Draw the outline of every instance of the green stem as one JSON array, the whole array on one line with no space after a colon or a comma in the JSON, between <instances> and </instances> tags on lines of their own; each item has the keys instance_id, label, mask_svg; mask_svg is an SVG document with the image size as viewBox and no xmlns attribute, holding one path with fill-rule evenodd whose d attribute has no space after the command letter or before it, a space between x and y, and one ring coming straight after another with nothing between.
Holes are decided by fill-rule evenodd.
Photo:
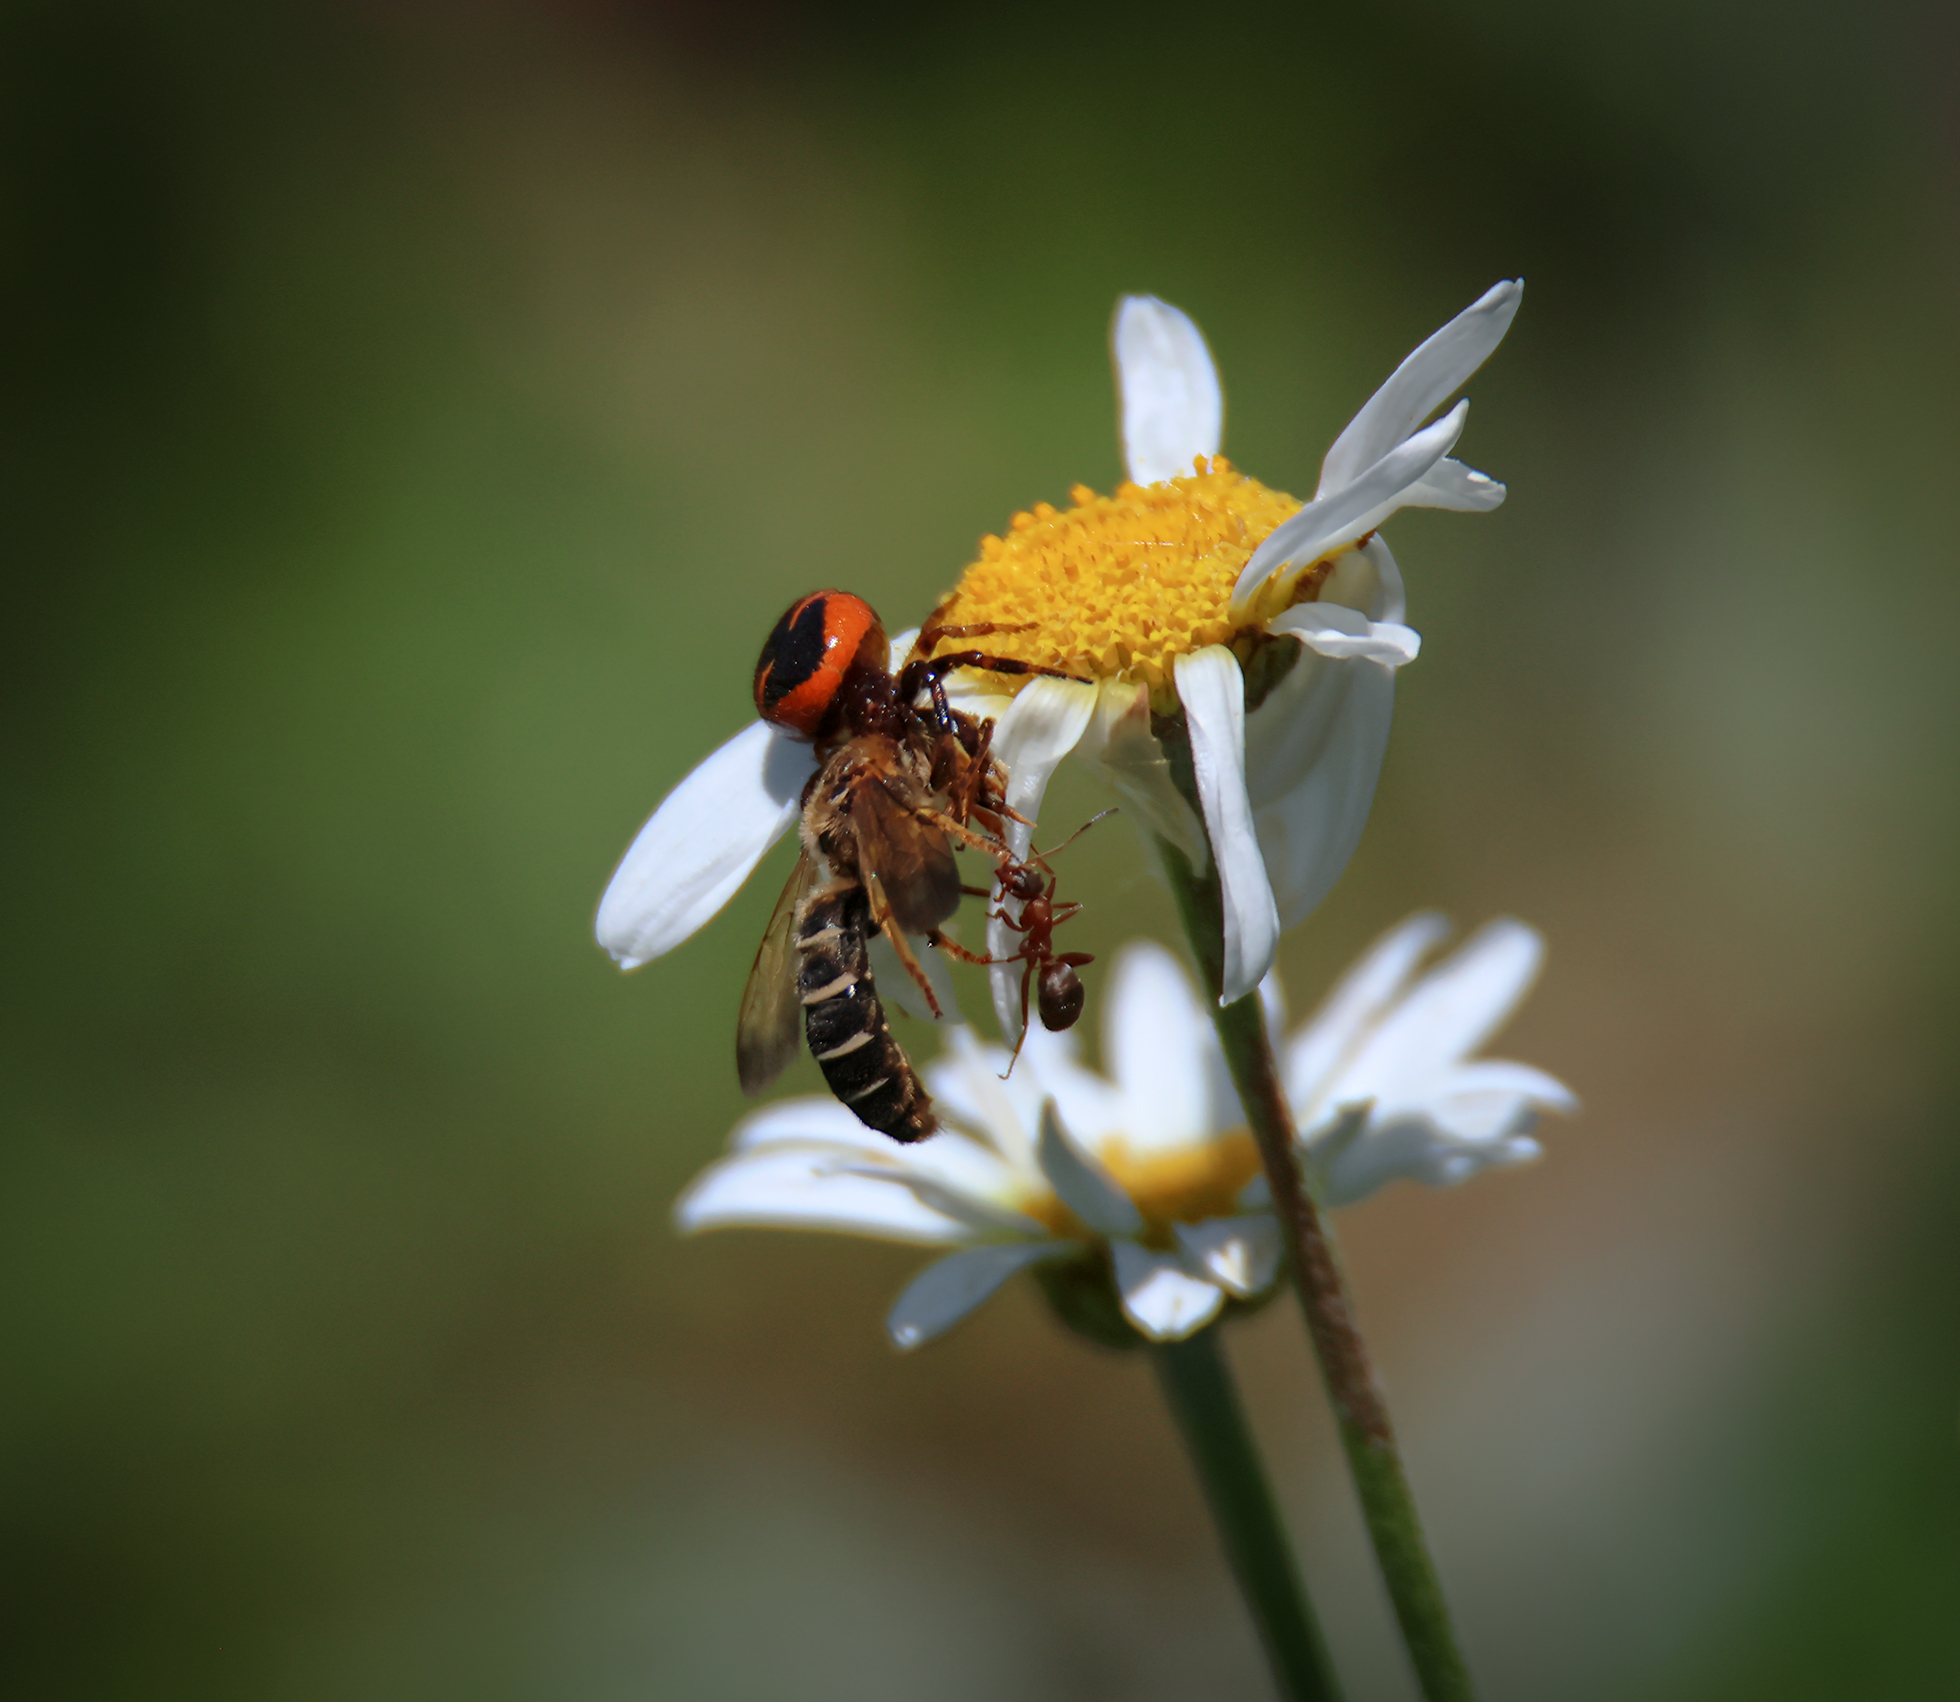
<instances>
[{"instance_id":1,"label":"green stem","mask_svg":"<svg viewBox=\"0 0 1960 1702\"><path fill-rule=\"evenodd\" d=\"M1175 1416L1212 1511L1222 1543L1265 1648L1280 1694L1290 1702L1337 1702L1339 1691L1321 1634L1306 1595L1222 1349L1219 1330L1213 1326L1184 1341L1156 1344L1151 1354L1166 1400Z\"/></svg>"},{"instance_id":2,"label":"green stem","mask_svg":"<svg viewBox=\"0 0 1960 1702\"><path fill-rule=\"evenodd\" d=\"M1160 851L1192 946L1211 990L1214 1022L1264 1166L1308 1329L1316 1351L1374 1550L1426 1702L1471 1702L1474 1694L1390 1423L1387 1407L1363 1341L1332 1236L1303 1173L1294 1121L1256 992L1221 1008L1215 1001L1222 982L1222 903L1215 870L1200 878L1177 848L1160 841Z\"/></svg>"}]
</instances>

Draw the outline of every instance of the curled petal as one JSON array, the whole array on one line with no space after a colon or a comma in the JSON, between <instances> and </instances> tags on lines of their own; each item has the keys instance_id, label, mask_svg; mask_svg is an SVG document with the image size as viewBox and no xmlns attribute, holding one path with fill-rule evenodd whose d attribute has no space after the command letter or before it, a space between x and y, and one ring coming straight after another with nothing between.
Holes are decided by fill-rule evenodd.
<instances>
[{"instance_id":1,"label":"curled petal","mask_svg":"<svg viewBox=\"0 0 1960 1702\"><path fill-rule=\"evenodd\" d=\"M634 969L674 948L711 919L734 895L763 856L796 820L801 789L815 767L811 747L779 735L765 723L755 722L718 749L679 783L637 835L602 896L594 929L599 943L626 969Z\"/></svg>"},{"instance_id":2,"label":"curled petal","mask_svg":"<svg viewBox=\"0 0 1960 1702\"><path fill-rule=\"evenodd\" d=\"M1324 459L1318 494L1324 494L1351 482L1397 444L1476 371L1501 342L1521 302L1522 279L1499 283L1412 351L1344 429Z\"/></svg>"},{"instance_id":3,"label":"curled petal","mask_svg":"<svg viewBox=\"0 0 1960 1702\"><path fill-rule=\"evenodd\" d=\"M1148 1249L1133 1241L1119 1239L1110 1243L1114 1272L1125 1314L1137 1329L1155 1341L1183 1340L1211 1321L1222 1307L1225 1293L1215 1282L1189 1274L1176 1254Z\"/></svg>"},{"instance_id":4,"label":"curled petal","mask_svg":"<svg viewBox=\"0 0 1960 1702\"><path fill-rule=\"evenodd\" d=\"M1214 646L1176 658L1175 677L1190 736L1194 773L1212 854L1216 858L1223 902L1224 961L1220 1004L1230 1004L1254 990L1273 963L1280 923L1246 792L1244 682L1237 661L1228 648Z\"/></svg>"},{"instance_id":5,"label":"curled petal","mask_svg":"<svg viewBox=\"0 0 1960 1702\"><path fill-rule=\"evenodd\" d=\"M1075 1243L1048 1241L980 1246L956 1252L926 1267L905 1289L887 1317L887 1331L895 1347L911 1350L944 1333L983 1303L1016 1272L1039 1260L1074 1250Z\"/></svg>"},{"instance_id":6,"label":"curled petal","mask_svg":"<svg viewBox=\"0 0 1960 1702\"><path fill-rule=\"evenodd\" d=\"M1392 669L1413 661L1420 652L1421 636L1404 624L1372 621L1357 611L1337 603L1315 602L1292 607L1269 623L1270 632L1292 634L1315 653L1337 660L1364 659Z\"/></svg>"},{"instance_id":7,"label":"curled petal","mask_svg":"<svg viewBox=\"0 0 1960 1702\"><path fill-rule=\"evenodd\" d=\"M1365 536L1408 500L1408 494L1453 447L1467 418L1468 401L1462 401L1440 420L1391 449L1349 483L1333 488L1315 499L1268 535L1251 557L1233 589L1232 610L1236 616L1246 610L1267 581L1275 578L1282 591L1307 567L1340 546Z\"/></svg>"},{"instance_id":8,"label":"curled petal","mask_svg":"<svg viewBox=\"0 0 1960 1702\"><path fill-rule=\"evenodd\" d=\"M1500 506L1508 493L1505 485L1446 456L1434 466L1412 490L1406 501L1406 506L1430 507L1465 512L1485 512Z\"/></svg>"},{"instance_id":9,"label":"curled petal","mask_svg":"<svg viewBox=\"0 0 1960 1702\"><path fill-rule=\"evenodd\" d=\"M1222 437L1223 399L1213 360L1195 323L1180 310L1151 296L1127 296L1120 301L1112 328L1112 347L1118 382L1123 441L1130 480L1145 486L1191 472L1194 458L1216 456Z\"/></svg>"}]
</instances>

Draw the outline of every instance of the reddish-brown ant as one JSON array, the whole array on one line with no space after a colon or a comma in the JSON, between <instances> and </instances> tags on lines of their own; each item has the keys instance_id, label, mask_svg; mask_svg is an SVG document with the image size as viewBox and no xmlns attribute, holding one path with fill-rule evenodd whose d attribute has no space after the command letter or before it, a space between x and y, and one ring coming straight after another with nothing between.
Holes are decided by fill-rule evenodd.
<instances>
[{"instance_id":1,"label":"reddish-brown ant","mask_svg":"<svg viewBox=\"0 0 1960 1702\"><path fill-rule=\"evenodd\" d=\"M1114 810L1103 810L1047 853L1031 851L1026 860L1003 862L996 873L996 890L965 888L970 894L993 896L999 906L989 916L1023 937L1020 949L1003 957L981 957L940 942L965 961L995 965L1023 962L1020 1007L1021 1030L1007 1069L1010 1075L1026 1037L1031 999L1044 1027L1053 1033L1068 1029L1080 1018L1085 994L1077 969L1095 961L1092 953L1056 953L1053 948L1054 929L1083 910L1081 902L1056 902L1057 879L1048 860ZM1010 899L1020 906L1018 915L1006 908Z\"/></svg>"}]
</instances>

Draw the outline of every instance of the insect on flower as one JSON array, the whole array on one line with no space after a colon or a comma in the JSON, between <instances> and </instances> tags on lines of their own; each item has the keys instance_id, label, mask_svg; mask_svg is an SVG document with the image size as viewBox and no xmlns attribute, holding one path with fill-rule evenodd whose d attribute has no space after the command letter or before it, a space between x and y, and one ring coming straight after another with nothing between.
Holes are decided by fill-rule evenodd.
<instances>
[{"instance_id":1,"label":"insect on flower","mask_svg":"<svg viewBox=\"0 0 1960 1702\"><path fill-rule=\"evenodd\" d=\"M1101 811L1048 853L1031 852L1026 860L1003 863L996 876L1000 907L990 913L990 920L1023 937L1019 949L1000 957L983 957L955 950L966 961L989 964L1021 962L1024 966L1020 991L1020 1031L1009 1061L1010 1074L1025 1042L1031 991L1042 1025L1051 1032L1067 1031L1080 1018L1085 992L1077 970L1095 961L1093 953L1056 953L1052 945L1054 929L1083 910L1080 901L1057 902L1057 879L1048 859L1115 810ZM1009 899L1019 902L1018 916L1006 908Z\"/></svg>"},{"instance_id":2,"label":"insect on flower","mask_svg":"<svg viewBox=\"0 0 1960 1702\"><path fill-rule=\"evenodd\" d=\"M744 1091L756 1095L777 1075L794 1049L799 1012L808 1045L834 1095L867 1126L902 1142L921 1140L938 1128L930 1100L886 1019L869 965L868 941L882 933L936 1016L939 1003L906 935L952 950L941 931L963 895L954 846L974 847L1004 866L1013 856L1003 839L1006 775L990 753L993 724L949 707L941 680L956 667L1019 675L1058 671L973 650L927 659L939 642L997 631L993 624L927 628L896 675L888 668L889 644L878 615L862 599L835 590L812 593L786 610L764 643L753 680L757 712L772 728L815 745L819 765L801 794L801 853L764 934L743 997L737 1033L738 1070Z\"/></svg>"}]
</instances>

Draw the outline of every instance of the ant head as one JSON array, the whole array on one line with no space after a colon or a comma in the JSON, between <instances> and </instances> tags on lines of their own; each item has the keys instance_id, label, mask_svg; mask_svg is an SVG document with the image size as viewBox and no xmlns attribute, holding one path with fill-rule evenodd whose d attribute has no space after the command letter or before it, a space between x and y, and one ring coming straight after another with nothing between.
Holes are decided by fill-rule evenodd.
<instances>
[{"instance_id":1,"label":"ant head","mask_svg":"<svg viewBox=\"0 0 1960 1702\"><path fill-rule=\"evenodd\" d=\"M1048 882L1043 870L1033 862L1005 864L999 871L998 879L1003 895L1025 901L1036 899L1046 893Z\"/></svg>"},{"instance_id":2,"label":"ant head","mask_svg":"<svg viewBox=\"0 0 1960 1702\"><path fill-rule=\"evenodd\" d=\"M1038 977L1037 1004L1042 1025L1050 1031L1060 1031L1071 1027L1080 1016L1084 1002L1084 988L1075 967L1064 961L1052 960L1043 964Z\"/></svg>"}]
</instances>

